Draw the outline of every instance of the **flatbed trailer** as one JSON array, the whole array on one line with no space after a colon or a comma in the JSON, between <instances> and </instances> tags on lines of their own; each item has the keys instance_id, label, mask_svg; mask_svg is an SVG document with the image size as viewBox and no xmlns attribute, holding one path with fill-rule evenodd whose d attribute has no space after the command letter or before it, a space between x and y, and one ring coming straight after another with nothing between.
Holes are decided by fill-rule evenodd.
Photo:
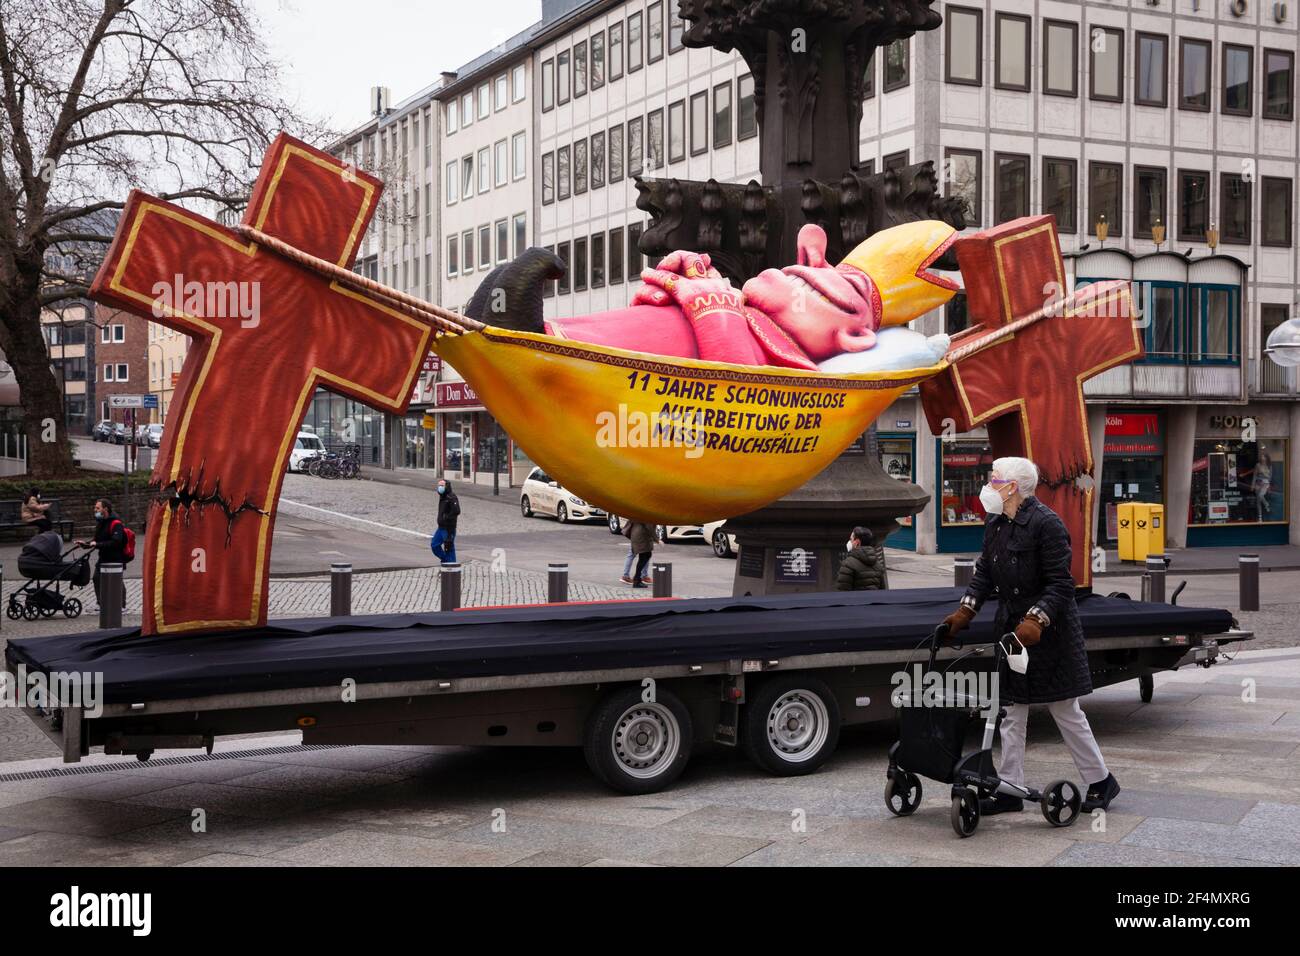
<instances>
[{"instance_id":1,"label":"flatbed trailer","mask_svg":"<svg viewBox=\"0 0 1300 956\"><path fill-rule=\"evenodd\" d=\"M143 637L134 629L11 641L3 662L10 674L97 674L103 678L98 701L50 698L25 710L70 763L97 749L147 760L156 749L207 748L221 735L301 730L304 744L582 746L593 773L616 790L646 794L666 787L681 773L695 747L740 745L759 766L779 776L812 773L834 752L841 726L895 720L894 675L925 657L923 644L962 592L941 588L749 598L679 599L476 609L442 613L279 620L263 628L222 633ZM1078 601L1094 687L1137 679L1143 700L1151 700L1152 674L1190 664L1211 665L1224 645L1252 639L1224 610L1157 604L1089 594ZM993 608L989 605L964 635L965 647L941 650L941 662L964 656L963 670L989 669Z\"/></svg>"}]
</instances>

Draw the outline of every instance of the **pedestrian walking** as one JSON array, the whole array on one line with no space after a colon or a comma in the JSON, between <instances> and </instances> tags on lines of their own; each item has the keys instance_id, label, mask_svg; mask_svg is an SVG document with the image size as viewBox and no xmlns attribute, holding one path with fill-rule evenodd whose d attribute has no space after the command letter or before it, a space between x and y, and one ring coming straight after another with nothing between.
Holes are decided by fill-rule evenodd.
<instances>
[{"instance_id":1,"label":"pedestrian walking","mask_svg":"<svg viewBox=\"0 0 1300 956\"><path fill-rule=\"evenodd\" d=\"M437 485L438 500L437 529L431 540L431 551L443 563L457 563L455 544L459 518L461 511L458 498L452 489L450 482L445 479L439 479Z\"/></svg>"}]
</instances>

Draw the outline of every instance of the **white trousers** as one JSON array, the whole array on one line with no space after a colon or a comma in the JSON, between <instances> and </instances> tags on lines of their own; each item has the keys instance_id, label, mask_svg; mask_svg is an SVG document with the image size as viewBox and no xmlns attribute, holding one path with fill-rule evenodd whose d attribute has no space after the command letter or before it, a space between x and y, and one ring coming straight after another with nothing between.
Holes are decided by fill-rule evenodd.
<instances>
[{"instance_id":1,"label":"white trousers","mask_svg":"<svg viewBox=\"0 0 1300 956\"><path fill-rule=\"evenodd\" d=\"M1077 697L1073 697L1051 703L1047 705L1085 785L1089 786L1107 779L1108 772L1097 743ZM1029 704L1013 704L1006 707L1007 713L1000 726L1001 752L998 775L1007 782L1024 787L1024 772L1023 768Z\"/></svg>"}]
</instances>

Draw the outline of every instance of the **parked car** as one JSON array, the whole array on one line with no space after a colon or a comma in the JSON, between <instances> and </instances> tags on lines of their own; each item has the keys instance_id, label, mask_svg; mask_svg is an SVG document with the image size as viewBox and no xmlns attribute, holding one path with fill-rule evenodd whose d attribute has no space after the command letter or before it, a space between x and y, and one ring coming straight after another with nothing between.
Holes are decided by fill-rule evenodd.
<instances>
[{"instance_id":1,"label":"parked car","mask_svg":"<svg viewBox=\"0 0 1300 956\"><path fill-rule=\"evenodd\" d=\"M711 545L715 555L721 558L734 558L738 552L738 547L735 535L724 529L724 521L707 522L703 527L703 534L705 538Z\"/></svg>"},{"instance_id":2,"label":"parked car","mask_svg":"<svg viewBox=\"0 0 1300 956\"><path fill-rule=\"evenodd\" d=\"M593 519L604 519L606 515L604 510L588 503L563 487L540 468L535 466L525 480L521 489L520 508L524 517L546 514L555 516L560 523Z\"/></svg>"},{"instance_id":3,"label":"parked car","mask_svg":"<svg viewBox=\"0 0 1300 956\"><path fill-rule=\"evenodd\" d=\"M121 445L126 443L126 429L124 423L113 423L112 442L115 444Z\"/></svg>"},{"instance_id":4,"label":"parked car","mask_svg":"<svg viewBox=\"0 0 1300 956\"><path fill-rule=\"evenodd\" d=\"M110 420L100 420L93 428L91 434L92 439L97 442L106 442L112 439L114 423Z\"/></svg>"},{"instance_id":5,"label":"parked car","mask_svg":"<svg viewBox=\"0 0 1300 956\"><path fill-rule=\"evenodd\" d=\"M325 445L318 436L313 433L303 431L299 431L296 436L294 447L291 451L288 467L289 472L302 471L302 463L304 459L325 454L326 450Z\"/></svg>"},{"instance_id":6,"label":"parked car","mask_svg":"<svg viewBox=\"0 0 1300 956\"><path fill-rule=\"evenodd\" d=\"M159 423L152 423L144 427L145 443L154 448L160 448L161 440L163 433L163 425Z\"/></svg>"},{"instance_id":7,"label":"parked car","mask_svg":"<svg viewBox=\"0 0 1300 956\"><path fill-rule=\"evenodd\" d=\"M656 540L662 543L668 543L672 541L704 540L704 533L702 527L698 525L655 525ZM607 525L611 534L617 535L621 534L622 517L610 513L608 517Z\"/></svg>"}]
</instances>

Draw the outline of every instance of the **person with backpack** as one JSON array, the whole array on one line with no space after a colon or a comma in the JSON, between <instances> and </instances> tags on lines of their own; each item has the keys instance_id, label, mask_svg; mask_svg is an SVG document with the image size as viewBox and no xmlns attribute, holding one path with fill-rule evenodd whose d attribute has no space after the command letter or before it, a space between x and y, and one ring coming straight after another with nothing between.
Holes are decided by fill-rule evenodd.
<instances>
[{"instance_id":1,"label":"person with backpack","mask_svg":"<svg viewBox=\"0 0 1300 956\"><path fill-rule=\"evenodd\" d=\"M874 535L867 527L859 526L853 529L846 545L846 555L837 573L836 589L842 591L883 589L885 575L880 553L874 545Z\"/></svg>"},{"instance_id":2,"label":"person with backpack","mask_svg":"<svg viewBox=\"0 0 1300 956\"><path fill-rule=\"evenodd\" d=\"M432 552L443 563L457 563L455 544L460 507L458 498L452 489L450 482L445 479L438 479L437 492L439 497L437 517L437 529L430 543Z\"/></svg>"},{"instance_id":3,"label":"person with backpack","mask_svg":"<svg viewBox=\"0 0 1300 956\"><path fill-rule=\"evenodd\" d=\"M113 511L111 501L102 498L95 501L94 508L96 528L93 540L81 540L77 544L96 550L96 564L92 575L97 601L100 596L101 565L106 564L126 564L134 558L135 548L135 535Z\"/></svg>"},{"instance_id":4,"label":"person with backpack","mask_svg":"<svg viewBox=\"0 0 1300 956\"><path fill-rule=\"evenodd\" d=\"M622 529L624 535L629 539L632 553L636 555L636 565L634 570L632 588L646 588L652 580L646 572L654 549L655 533L654 527L648 524L629 520L624 525Z\"/></svg>"}]
</instances>

